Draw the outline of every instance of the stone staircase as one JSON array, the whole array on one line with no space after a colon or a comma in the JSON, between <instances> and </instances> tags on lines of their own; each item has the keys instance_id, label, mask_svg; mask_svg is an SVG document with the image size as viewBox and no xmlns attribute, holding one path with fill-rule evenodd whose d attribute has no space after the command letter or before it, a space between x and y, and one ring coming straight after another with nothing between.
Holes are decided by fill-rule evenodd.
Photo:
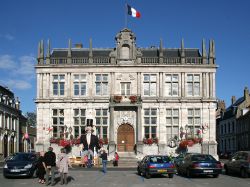
<instances>
[{"instance_id":1,"label":"stone staircase","mask_svg":"<svg viewBox=\"0 0 250 187\"><path fill-rule=\"evenodd\" d=\"M137 165L138 159L136 157L135 153L133 152L118 152L119 157L118 168L137 168L138 163ZM113 167L113 164L111 160L108 164L108 167Z\"/></svg>"}]
</instances>

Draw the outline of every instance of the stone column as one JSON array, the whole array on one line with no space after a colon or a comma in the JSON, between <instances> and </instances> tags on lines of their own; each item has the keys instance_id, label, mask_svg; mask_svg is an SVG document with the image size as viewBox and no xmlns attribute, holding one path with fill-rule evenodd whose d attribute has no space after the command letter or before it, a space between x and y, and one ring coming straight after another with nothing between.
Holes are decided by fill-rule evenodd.
<instances>
[{"instance_id":1,"label":"stone column","mask_svg":"<svg viewBox=\"0 0 250 187\"><path fill-rule=\"evenodd\" d=\"M141 72L137 73L137 95L141 95L141 73L139 73Z\"/></svg>"},{"instance_id":2,"label":"stone column","mask_svg":"<svg viewBox=\"0 0 250 187\"><path fill-rule=\"evenodd\" d=\"M20 151L19 148L20 135L19 126L20 125L19 122L19 118L17 118L16 121L16 150L19 151Z\"/></svg>"},{"instance_id":3,"label":"stone column","mask_svg":"<svg viewBox=\"0 0 250 187\"><path fill-rule=\"evenodd\" d=\"M159 87L159 96L160 98L163 97L164 81L163 83L163 74L161 71L159 74L159 85L158 83Z\"/></svg>"},{"instance_id":4,"label":"stone column","mask_svg":"<svg viewBox=\"0 0 250 187\"><path fill-rule=\"evenodd\" d=\"M186 93L185 95L185 85L186 87L185 82L185 73L182 72L181 75L181 85L180 83L181 87L181 96L182 98L185 97Z\"/></svg>"},{"instance_id":5,"label":"stone column","mask_svg":"<svg viewBox=\"0 0 250 187\"><path fill-rule=\"evenodd\" d=\"M206 84L206 80L205 73L202 73L202 97L205 98L206 96L206 89L207 85Z\"/></svg>"},{"instance_id":6,"label":"stone column","mask_svg":"<svg viewBox=\"0 0 250 187\"><path fill-rule=\"evenodd\" d=\"M114 139L114 107L110 107L110 119L109 134L109 156L113 156L115 151L116 151L116 147Z\"/></svg>"},{"instance_id":7,"label":"stone column","mask_svg":"<svg viewBox=\"0 0 250 187\"><path fill-rule=\"evenodd\" d=\"M209 98L213 98L213 80L212 73L209 73Z\"/></svg>"},{"instance_id":8,"label":"stone column","mask_svg":"<svg viewBox=\"0 0 250 187\"><path fill-rule=\"evenodd\" d=\"M137 140L136 144L137 148L136 146L137 155L142 155L143 153L143 142L142 127L141 116L142 118L141 106L138 106L137 111L137 129L136 127L137 133L137 138L136 136Z\"/></svg>"}]
</instances>

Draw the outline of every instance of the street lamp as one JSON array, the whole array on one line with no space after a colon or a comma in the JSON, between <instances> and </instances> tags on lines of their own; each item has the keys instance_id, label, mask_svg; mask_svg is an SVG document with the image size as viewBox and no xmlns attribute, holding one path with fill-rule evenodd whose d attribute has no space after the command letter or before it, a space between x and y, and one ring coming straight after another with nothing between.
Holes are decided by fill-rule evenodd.
<instances>
[{"instance_id":1,"label":"street lamp","mask_svg":"<svg viewBox=\"0 0 250 187\"><path fill-rule=\"evenodd\" d=\"M187 140L188 136L188 130L189 128L187 124L185 126L186 135L185 133L185 137Z\"/></svg>"},{"instance_id":2,"label":"street lamp","mask_svg":"<svg viewBox=\"0 0 250 187\"><path fill-rule=\"evenodd\" d=\"M181 140L182 140L184 132L184 130L182 126L180 128L180 136Z\"/></svg>"}]
</instances>

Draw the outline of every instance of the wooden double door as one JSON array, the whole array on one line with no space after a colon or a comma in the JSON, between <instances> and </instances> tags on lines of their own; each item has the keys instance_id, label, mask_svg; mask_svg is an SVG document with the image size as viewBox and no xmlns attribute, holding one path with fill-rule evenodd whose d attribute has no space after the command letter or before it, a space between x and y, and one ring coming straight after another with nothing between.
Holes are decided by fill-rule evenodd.
<instances>
[{"instance_id":1,"label":"wooden double door","mask_svg":"<svg viewBox=\"0 0 250 187\"><path fill-rule=\"evenodd\" d=\"M134 129L130 124L126 123L121 125L120 125L118 129L117 136L117 151L120 152L133 152L134 150L135 140Z\"/></svg>"}]
</instances>

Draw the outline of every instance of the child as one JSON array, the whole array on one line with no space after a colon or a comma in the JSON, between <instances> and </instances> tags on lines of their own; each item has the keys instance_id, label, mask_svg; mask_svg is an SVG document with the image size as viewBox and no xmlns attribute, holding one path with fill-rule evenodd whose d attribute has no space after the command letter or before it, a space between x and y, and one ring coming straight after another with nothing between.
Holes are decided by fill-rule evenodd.
<instances>
[{"instance_id":1,"label":"child","mask_svg":"<svg viewBox=\"0 0 250 187\"><path fill-rule=\"evenodd\" d=\"M41 151L39 155L37 166L37 174L39 179L38 182L42 184L46 183L45 182L45 180L44 176L46 172L45 169L46 168L44 162L44 152Z\"/></svg>"},{"instance_id":2,"label":"child","mask_svg":"<svg viewBox=\"0 0 250 187\"><path fill-rule=\"evenodd\" d=\"M118 166L118 164L119 156L117 152L115 152L113 160L113 166Z\"/></svg>"},{"instance_id":3,"label":"child","mask_svg":"<svg viewBox=\"0 0 250 187\"><path fill-rule=\"evenodd\" d=\"M68 170L68 166L70 166L72 168L70 161L67 154L66 155L66 151L63 147L61 150L61 154L59 156L58 160L58 164L60 175L61 183L60 181L61 186L63 184L67 184L67 178Z\"/></svg>"}]
</instances>

